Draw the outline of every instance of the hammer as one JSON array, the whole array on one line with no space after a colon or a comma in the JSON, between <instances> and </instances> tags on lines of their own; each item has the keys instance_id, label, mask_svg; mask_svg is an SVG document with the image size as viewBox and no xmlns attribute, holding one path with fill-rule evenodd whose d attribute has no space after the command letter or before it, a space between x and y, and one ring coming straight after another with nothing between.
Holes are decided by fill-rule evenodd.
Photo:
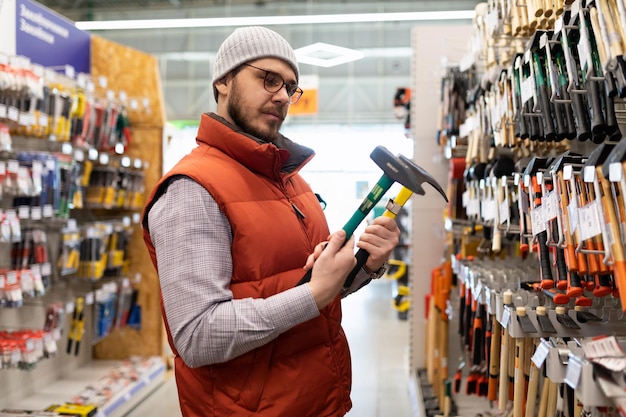
<instances>
[{"instance_id":1,"label":"hammer","mask_svg":"<svg viewBox=\"0 0 626 417\"><path fill-rule=\"evenodd\" d=\"M425 192L421 185L424 182L438 184L428 173L415 165L418 168L412 168L407 165L405 161L411 161L406 158L401 158L392 154L389 150L384 147L379 145L374 149L370 155L371 159L383 170L383 174L348 221L342 228L346 233L346 241L348 241L358 226L395 182L400 183L405 188L417 194L424 195ZM310 281L312 272L310 268L297 285L300 285ZM360 268L365 264L368 254L366 252L360 267L357 260L357 267ZM348 276L352 276L351 272Z\"/></svg>"},{"instance_id":2,"label":"hammer","mask_svg":"<svg viewBox=\"0 0 626 417\"><path fill-rule=\"evenodd\" d=\"M395 199L390 199L386 206L386 211L381 215L390 218L395 218L406 203L415 192L421 195L425 193L421 186L424 183L428 183L440 193L447 203L448 199L441 185L427 172L408 158L400 154L397 157L408 169L418 181L420 188L416 191L403 184L402 188L398 193ZM366 262L369 254L365 249L359 249L356 253L357 264L349 274L344 285L345 288L350 287L356 275Z\"/></svg>"}]
</instances>

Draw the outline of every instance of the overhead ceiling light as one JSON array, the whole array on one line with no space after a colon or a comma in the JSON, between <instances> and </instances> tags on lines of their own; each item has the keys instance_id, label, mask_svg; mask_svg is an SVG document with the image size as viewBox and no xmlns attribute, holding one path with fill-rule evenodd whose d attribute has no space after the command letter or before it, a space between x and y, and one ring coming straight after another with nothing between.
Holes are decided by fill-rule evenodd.
<instances>
[{"instance_id":1,"label":"overhead ceiling light","mask_svg":"<svg viewBox=\"0 0 626 417\"><path fill-rule=\"evenodd\" d=\"M356 50L329 44L319 42L295 50L296 55L298 62L323 67L330 67L358 60L364 57L364 53Z\"/></svg>"},{"instance_id":2,"label":"overhead ceiling light","mask_svg":"<svg viewBox=\"0 0 626 417\"><path fill-rule=\"evenodd\" d=\"M288 16L261 16L239 17L160 19L92 21L80 21L75 23L78 29L90 31L103 30L144 29L191 28L222 27L230 27L262 25L266 26L275 25L321 24L344 23L381 22L396 21L421 21L470 20L475 17L475 10L461 10L459 11L445 11L411 12L345 14L306 15Z\"/></svg>"}]
</instances>

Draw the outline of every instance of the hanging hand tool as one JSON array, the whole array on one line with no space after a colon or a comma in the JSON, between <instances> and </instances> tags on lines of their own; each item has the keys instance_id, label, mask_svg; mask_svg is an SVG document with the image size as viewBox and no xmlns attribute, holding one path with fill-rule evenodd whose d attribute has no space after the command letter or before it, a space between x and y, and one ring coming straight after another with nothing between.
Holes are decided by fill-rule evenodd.
<instances>
[{"instance_id":1,"label":"hanging hand tool","mask_svg":"<svg viewBox=\"0 0 626 417\"><path fill-rule=\"evenodd\" d=\"M561 32L547 31L540 39L540 48L545 50L544 54L546 58L545 64L547 69L547 79L551 93L550 97L550 101L554 106L557 135L557 140L566 139L573 140L577 136L575 123L572 107L572 102L568 88L569 85L563 48L560 40Z\"/></svg>"},{"instance_id":2,"label":"hanging hand tool","mask_svg":"<svg viewBox=\"0 0 626 417\"><path fill-rule=\"evenodd\" d=\"M588 19L597 49L598 63L598 72L604 76L605 102L605 112L607 132L609 141L618 140L621 136L616 116L614 99L617 94L623 94L620 91L624 89L626 85L618 85L615 72L610 69L610 63L608 55L608 46L609 41L605 30L602 29L604 22L601 25L597 7L590 7L588 13Z\"/></svg>"},{"instance_id":3,"label":"hanging hand tool","mask_svg":"<svg viewBox=\"0 0 626 417\"><path fill-rule=\"evenodd\" d=\"M626 159L626 141L620 141L613 149L602 166L601 173L598 166L598 177L602 179L601 183L604 192L604 196L607 198L605 210L607 211L610 227L611 239L611 254L613 258L613 268L615 283L619 293L622 310L626 312L626 258L624 246L623 231L623 226L626 219L625 200L626 184L622 162Z\"/></svg>"},{"instance_id":4,"label":"hanging hand tool","mask_svg":"<svg viewBox=\"0 0 626 417\"><path fill-rule=\"evenodd\" d=\"M577 139L580 141L585 141L591 138L591 129L588 111L583 96L586 91L582 88L584 85L579 75L578 64L578 52L576 47L579 36L575 25L577 16L571 16L570 11L566 11L559 21L561 25L555 25L555 31L562 47L562 56L565 66L568 81L567 86L567 91L570 95L571 104L576 125ZM557 62L561 57L557 52L556 56Z\"/></svg>"},{"instance_id":5,"label":"hanging hand tool","mask_svg":"<svg viewBox=\"0 0 626 417\"><path fill-rule=\"evenodd\" d=\"M535 87L538 95L536 105L540 114L543 124L544 140L549 141L555 141L557 138L557 132L555 126L555 117L553 107L550 98L551 95L548 89L549 86L546 77L546 64L545 49L540 48L540 40L546 31L536 30L529 43L529 48L528 52L531 56L532 64L532 71Z\"/></svg>"},{"instance_id":6,"label":"hanging hand tool","mask_svg":"<svg viewBox=\"0 0 626 417\"><path fill-rule=\"evenodd\" d=\"M498 387L501 347L502 331L502 327L498 321L494 313L492 316L492 326L491 333L492 335L490 343L489 366L488 396L487 396L490 401L496 401L498 394Z\"/></svg>"},{"instance_id":7,"label":"hanging hand tool","mask_svg":"<svg viewBox=\"0 0 626 417\"><path fill-rule=\"evenodd\" d=\"M587 101L591 120L592 136L592 141L597 144L603 142L607 134L606 127L605 116L602 110L603 105L604 87L604 78L600 67L596 43L593 32L590 27L589 14L587 9L580 8L577 16L573 16L573 20L577 20L578 25L577 38L577 43L579 54L579 62L583 83L587 91ZM572 30L571 33L576 34L576 31Z\"/></svg>"},{"instance_id":8,"label":"hanging hand tool","mask_svg":"<svg viewBox=\"0 0 626 417\"><path fill-rule=\"evenodd\" d=\"M533 361L529 359L528 362L529 375L527 391L525 403L526 407L524 415L526 417L535 417L536 404L539 386L541 369L537 367ZM529 338L530 344L529 342L530 347L527 347L527 352L529 357L532 357L539 343L537 338Z\"/></svg>"},{"instance_id":9,"label":"hanging hand tool","mask_svg":"<svg viewBox=\"0 0 626 417\"><path fill-rule=\"evenodd\" d=\"M526 117L529 128L529 139L532 141L539 141L544 142L546 139L543 123L538 120L542 117L541 113L536 113L534 110L539 101L536 96L537 92L535 88L531 88L537 84L537 82L534 76L530 53L525 53L520 61L520 77L522 88L522 107L523 111L522 115ZM552 130L551 134L555 133Z\"/></svg>"},{"instance_id":10,"label":"hanging hand tool","mask_svg":"<svg viewBox=\"0 0 626 417\"><path fill-rule=\"evenodd\" d=\"M509 397L510 388L512 385L509 376L509 363L513 358L509 357L511 344L514 344L508 330L507 323L503 323L502 327L501 346L499 380L498 403L498 408L502 413L506 410ZM513 295L512 292L507 290L503 294L502 299L504 307L513 308L512 299Z\"/></svg>"},{"instance_id":11,"label":"hanging hand tool","mask_svg":"<svg viewBox=\"0 0 626 417\"><path fill-rule=\"evenodd\" d=\"M595 284L593 288L593 294L597 297L603 297L613 293L613 263L611 257L610 250L617 246L612 244L612 240L609 236L611 218L615 219L615 214L612 203L610 200L610 193L605 193L610 189L608 181L604 180L602 171L602 167L615 145L609 142L600 145L592 151L587 160L585 167L585 183L588 188L588 197L592 204L596 204L596 215L599 223L600 233L594 237L594 244L597 251L598 261L600 266L598 274L595 277Z\"/></svg>"},{"instance_id":12,"label":"hanging hand tool","mask_svg":"<svg viewBox=\"0 0 626 417\"><path fill-rule=\"evenodd\" d=\"M543 171L548 167L550 160L543 158L534 157L529 163L524 172L524 181L526 186L529 187L529 197L532 222L532 233L536 238L538 246L538 256L540 264L540 270L541 274L540 279L540 285L542 289L549 289L555 286L551 268L550 253L547 243L547 232L546 225L543 219L542 194L542 183Z\"/></svg>"},{"instance_id":13,"label":"hanging hand tool","mask_svg":"<svg viewBox=\"0 0 626 417\"><path fill-rule=\"evenodd\" d=\"M580 206L581 227L586 226L581 231L582 244L577 247L578 251L586 254L589 267L589 274L586 285L588 290L593 290L595 296L605 296L613 292L606 276L611 273L606 261L603 236L605 232L604 215L597 191L601 191L599 186L593 182L596 180L595 161L598 157L597 150L602 150L603 145L591 153L586 163L581 176L576 179Z\"/></svg>"},{"instance_id":14,"label":"hanging hand tool","mask_svg":"<svg viewBox=\"0 0 626 417\"><path fill-rule=\"evenodd\" d=\"M77 355L79 350L80 342L82 338L82 333L84 329L84 304L85 302L84 297L77 297L76 299L68 336L67 354L72 354L72 349L74 346L74 354ZM76 342L75 346L72 342Z\"/></svg>"},{"instance_id":15,"label":"hanging hand tool","mask_svg":"<svg viewBox=\"0 0 626 417\"><path fill-rule=\"evenodd\" d=\"M556 220L560 225L557 246L564 251L565 262L567 269L567 282L566 295L571 298L575 298L583 294L583 290L579 275L581 273L586 273L586 260L583 254L575 252L575 237L577 233L577 216L576 220L570 216L570 194L568 191L568 183L564 179L563 171L566 164L570 166L574 163L581 164L582 160L581 156L568 151L557 158L550 166L549 171L558 196L560 213Z\"/></svg>"},{"instance_id":16,"label":"hanging hand tool","mask_svg":"<svg viewBox=\"0 0 626 417\"><path fill-rule=\"evenodd\" d=\"M619 26L618 20L619 12L614 8L609 6L608 0L596 0L596 6L598 17L598 22L605 41L605 47L607 62L606 67L614 76L619 97L626 97L626 63L624 60L624 41L617 27Z\"/></svg>"},{"instance_id":17,"label":"hanging hand tool","mask_svg":"<svg viewBox=\"0 0 626 417\"><path fill-rule=\"evenodd\" d=\"M526 397L525 392L525 379L523 373L523 359L525 356L525 337L519 337L515 339L515 375L514 382L513 413L513 417L524 417L524 401ZM517 317L525 316L525 309L522 307L518 307L517 312Z\"/></svg>"}]
</instances>

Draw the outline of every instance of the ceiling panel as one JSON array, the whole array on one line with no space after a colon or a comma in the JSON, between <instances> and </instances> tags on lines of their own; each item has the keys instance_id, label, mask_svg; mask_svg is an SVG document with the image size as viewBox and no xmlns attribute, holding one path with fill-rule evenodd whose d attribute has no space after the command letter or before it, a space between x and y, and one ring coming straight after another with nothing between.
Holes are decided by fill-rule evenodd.
<instances>
[{"instance_id":1,"label":"ceiling panel","mask_svg":"<svg viewBox=\"0 0 626 417\"><path fill-rule=\"evenodd\" d=\"M403 21L363 23L279 25L270 27L286 37L295 49L318 41L363 51L366 57L358 61L329 68L323 68L301 63L301 73L305 75L318 75L320 79L319 114L313 117L291 119L290 123L323 122L376 123L385 122L396 123L392 105L396 87L411 86L411 30L414 26L433 23ZM289 16L316 14L393 12L407 12L437 10L472 10L478 2L467 0L433 1L393 1L343 0L331 2L266 0L262 1L231 0L227 1L175 0L42 0L41 3L73 20L103 20L196 17ZM153 55L159 59L168 119L198 119L201 112L215 110L215 104L210 89L211 70L214 56L221 42L233 31L233 27L100 31L93 34ZM463 21L458 24L469 25L471 21ZM437 50L432 53L444 53Z\"/></svg>"}]
</instances>

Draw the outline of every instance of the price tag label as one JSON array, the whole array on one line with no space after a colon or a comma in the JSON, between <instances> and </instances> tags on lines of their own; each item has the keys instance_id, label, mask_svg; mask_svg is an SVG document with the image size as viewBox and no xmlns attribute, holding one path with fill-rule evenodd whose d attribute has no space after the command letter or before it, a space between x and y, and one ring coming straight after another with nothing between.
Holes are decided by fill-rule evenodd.
<instances>
[{"instance_id":1,"label":"price tag label","mask_svg":"<svg viewBox=\"0 0 626 417\"><path fill-rule=\"evenodd\" d=\"M31 219L34 220L41 220L42 216L42 208L40 207L32 207L31 210Z\"/></svg>"},{"instance_id":2,"label":"price tag label","mask_svg":"<svg viewBox=\"0 0 626 417\"><path fill-rule=\"evenodd\" d=\"M542 341L538 346L534 354L531 359L537 368L541 368L548 356L550 351L550 348L547 343Z\"/></svg>"},{"instance_id":3,"label":"price tag label","mask_svg":"<svg viewBox=\"0 0 626 417\"><path fill-rule=\"evenodd\" d=\"M531 212L532 234L535 236L540 233L547 230L546 227L546 223L544 219L544 211L542 206L532 209Z\"/></svg>"},{"instance_id":4,"label":"price tag label","mask_svg":"<svg viewBox=\"0 0 626 417\"><path fill-rule=\"evenodd\" d=\"M534 82L534 78L530 77L526 79L521 83L521 92L522 104L525 104L529 99L533 97L535 89Z\"/></svg>"},{"instance_id":5,"label":"price tag label","mask_svg":"<svg viewBox=\"0 0 626 417\"><path fill-rule=\"evenodd\" d=\"M582 365L580 359L570 354L566 370L566 373L564 381L573 389L577 389L582 371Z\"/></svg>"},{"instance_id":6,"label":"price tag label","mask_svg":"<svg viewBox=\"0 0 626 417\"><path fill-rule=\"evenodd\" d=\"M468 207L469 201L470 199L470 195L469 191L465 191L462 195L462 205L464 208Z\"/></svg>"},{"instance_id":7,"label":"price tag label","mask_svg":"<svg viewBox=\"0 0 626 417\"><path fill-rule=\"evenodd\" d=\"M510 310L509 308L505 308L503 311L501 321L501 325L506 328L509 324L511 316Z\"/></svg>"},{"instance_id":8,"label":"price tag label","mask_svg":"<svg viewBox=\"0 0 626 417\"><path fill-rule=\"evenodd\" d=\"M16 271L8 271L6 275L6 282L8 286L16 285L18 280Z\"/></svg>"},{"instance_id":9,"label":"price tag label","mask_svg":"<svg viewBox=\"0 0 626 417\"><path fill-rule=\"evenodd\" d=\"M500 204L499 213L499 217L501 225L502 224L507 222L510 218L510 209L509 205L507 201L505 201Z\"/></svg>"},{"instance_id":10,"label":"price tag label","mask_svg":"<svg viewBox=\"0 0 626 417\"><path fill-rule=\"evenodd\" d=\"M490 200L484 201L483 202L481 209L482 213L481 213L483 220L487 221L494 220L496 215L496 211L495 209L497 206L495 200L491 199Z\"/></svg>"},{"instance_id":11,"label":"price tag label","mask_svg":"<svg viewBox=\"0 0 626 417\"><path fill-rule=\"evenodd\" d=\"M19 118L19 110L15 107L13 106L9 106L8 109L7 114L7 118L11 121L18 122Z\"/></svg>"},{"instance_id":12,"label":"price tag label","mask_svg":"<svg viewBox=\"0 0 626 417\"><path fill-rule=\"evenodd\" d=\"M581 240L586 240L601 234L602 230L598 214L598 208L599 202L596 200L588 204L578 210L579 214L580 236Z\"/></svg>"},{"instance_id":13,"label":"price tag label","mask_svg":"<svg viewBox=\"0 0 626 417\"><path fill-rule=\"evenodd\" d=\"M28 206L19 206L18 209L18 217L21 219L29 219L30 217L30 207Z\"/></svg>"},{"instance_id":14,"label":"price tag label","mask_svg":"<svg viewBox=\"0 0 626 417\"><path fill-rule=\"evenodd\" d=\"M89 306L94 304L95 296L93 292L90 292L85 295L85 305Z\"/></svg>"},{"instance_id":15,"label":"price tag label","mask_svg":"<svg viewBox=\"0 0 626 417\"><path fill-rule=\"evenodd\" d=\"M553 191L542 197L542 207L544 207L544 219L546 222L557 217L558 215L558 206L559 208L558 198L555 192Z\"/></svg>"},{"instance_id":16,"label":"price tag label","mask_svg":"<svg viewBox=\"0 0 626 417\"><path fill-rule=\"evenodd\" d=\"M590 47L590 43L586 25L581 23L581 27L579 31L580 38L577 46L579 53L579 57L585 61L582 66L584 71L586 71L593 66L591 59ZM581 22L584 22L584 16L581 13L579 19L583 19Z\"/></svg>"},{"instance_id":17,"label":"price tag label","mask_svg":"<svg viewBox=\"0 0 626 417\"><path fill-rule=\"evenodd\" d=\"M47 204L43 206L43 217L46 218L50 218L52 217L54 213L53 207L51 204Z\"/></svg>"},{"instance_id":18,"label":"price tag label","mask_svg":"<svg viewBox=\"0 0 626 417\"><path fill-rule=\"evenodd\" d=\"M40 113L39 116L39 126L46 127L49 125L49 119L48 115L44 113Z\"/></svg>"},{"instance_id":19,"label":"price tag label","mask_svg":"<svg viewBox=\"0 0 626 417\"><path fill-rule=\"evenodd\" d=\"M620 182L622 179L624 174L623 171L622 164L618 162L614 162L609 165L609 180L612 182Z\"/></svg>"}]
</instances>

